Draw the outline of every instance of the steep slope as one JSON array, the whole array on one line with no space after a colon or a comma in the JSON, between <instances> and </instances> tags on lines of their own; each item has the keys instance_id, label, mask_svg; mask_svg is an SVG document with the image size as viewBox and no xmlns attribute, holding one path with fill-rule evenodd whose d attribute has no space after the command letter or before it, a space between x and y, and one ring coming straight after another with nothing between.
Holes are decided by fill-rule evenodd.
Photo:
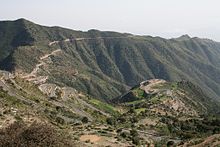
<instances>
[{"instance_id":1,"label":"steep slope","mask_svg":"<svg viewBox=\"0 0 220 147\"><path fill-rule=\"evenodd\" d=\"M152 142L158 146L163 146L166 144L171 143L176 146L191 146L195 145L206 146L207 144L212 145L219 145L218 139L214 136L219 136L220 130L220 125L219 110L220 104L213 101L209 101L209 98L204 94L200 88L187 81L175 82L170 82L160 79L151 79L153 80L144 81L130 90L122 96L112 100L123 107L128 109L123 114L113 119L113 117L111 123L120 128L123 128L121 132L126 132L126 130L132 130L136 133L135 137L136 137L135 141L138 145L144 141ZM126 139L128 138L121 133L121 136Z\"/></svg>"},{"instance_id":2,"label":"steep slope","mask_svg":"<svg viewBox=\"0 0 220 147\"><path fill-rule=\"evenodd\" d=\"M129 34L124 34L113 32L103 32L95 30L91 30L87 32L75 31L58 27L46 27L38 25L23 19L12 22L1 22L2 30L1 36L10 36L11 39L1 40L1 52L7 52L0 59L1 68L21 74L22 76L31 72L39 62L39 58L56 50L62 49L58 56L51 56L47 61L46 66L41 66L37 76L48 76L48 81L62 86L66 85L72 87L101 99L107 99L116 97L143 80L154 78L159 78L171 81L188 80L201 87L211 98L218 98L220 94L220 79L218 75L220 74L220 44L211 40L186 37L182 37L169 40L157 37L143 36L136 36ZM15 33L11 35L6 26L14 27ZM18 28L22 28L27 35L22 35ZM17 39L22 42L17 42L15 46L12 41ZM14 34L18 34L25 37L21 39Z\"/></svg>"},{"instance_id":3,"label":"steep slope","mask_svg":"<svg viewBox=\"0 0 220 147\"><path fill-rule=\"evenodd\" d=\"M54 84L49 83L41 85L40 89L34 83L34 81L28 81L6 71L0 71L0 139L1 141L0 146L23 146L49 146L73 146L88 146L82 138L87 137L82 133L89 133L93 132L93 136L100 136L101 131L107 128L105 122L106 118L112 116L116 116L120 113L117 108L97 100L70 87L60 87ZM110 136L104 140L102 135L102 144L111 144L120 146L124 146L125 143L115 143L114 138ZM56 131L57 134L47 126L52 126ZM63 140L64 138L68 140Z\"/></svg>"},{"instance_id":4,"label":"steep slope","mask_svg":"<svg viewBox=\"0 0 220 147\"><path fill-rule=\"evenodd\" d=\"M101 101L96 100L90 96L82 93L70 87L60 87L54 84L46 83L38 87L34 83L34 81L27 81L5 71L0 71L0 94L2 109L2 113L7 109L14 109L19 110L16 115L27 115L25 111L26 109L28 114L29 113L36 117L40 117L45 120L56 121L57 118L61 120L64 123L75 123L80 121L83 117L87 117L91 121L95 121L95 120L99 121L104 118L118 113L113 107L110 111L110 105L102 103ZM109 110L102 108L101 110L99 105L98 107L94 102L100 103L98 104L105 105L107 109L109 106ZM17 114L20 112L22 114Z\"/></svg>"}]
</instances>

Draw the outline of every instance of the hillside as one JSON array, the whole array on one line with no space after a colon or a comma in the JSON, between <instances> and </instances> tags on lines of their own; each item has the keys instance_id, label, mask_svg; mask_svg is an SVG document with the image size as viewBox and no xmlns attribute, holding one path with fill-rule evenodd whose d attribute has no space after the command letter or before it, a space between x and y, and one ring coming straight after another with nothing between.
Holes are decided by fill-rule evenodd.
<instances>
[{"instance_id":1,"label":"hillside","mask_svg":"<svg viewBox=\"0 0 220 147\"><path fill-rule=\"evenodd\" d=\"M43 91L31 81L24 80L6 71L0 71L0 137L0 146L66 146L80 146L86 143L80 140L79 137L85 133L95 132L99 129L106 128L105 122L107 117L113 116L113 117L119 114L118 108L102 102L86 94L84 94L70 87L59 87L53 84L47 83L51 88L47 91ZM106 140L106 143L112 143L111 138L110 141Z\"/></svg>"},{"instance_id":2,"label":"hillside","mask_svg":"<svg viewBox=\"0 0 220 147\"><path fill-rule=\"evenodd\" d=\"M130 90L120 97L112 100L114 103L109 104L100 101L71 87L62 87L48 82L43 84L39 87L34 81L29 81L18 76L5 71L0 71L0 104L1 108L0 119L0 146L12 146L17 143L29 146L46 146L49 144L53 146L115 146L119 146L153 145L160 146L168 144L174 144L180 146L184 145L207 144L218 144L216 137L220 135L220 130L218 114L219 103L213 102L202 92L200 88L187 81L177 82L168 82L164 80L154 79L143 82Z\"/></svg>"},{"instance_id":3,"label":"hillside","mask_svg":"<svg viewBox=\"0 0 220 147\"><path fill-rule=\"evenodd\" d=\"M158 79L154 79L150 80L144 81L138 85L134 87L123 95L111 100L114 103L127 105L132 107L134 106L139 108L145 107L149 107L155 112L168 115L171 114L175 116L175 117L188 114L193 116L205 115L215 113L219 113L220 111L218 110L219 106L213 99L213 101L202 91L200 87L196 86L188 81L172 82L168 82L164 80Z\"/></svg>"},{"instance_id":4,"label":"hillside","mask_svg":"<svg viewBox=\"0 0 220 147\"><path fill-rule=\"evenodd\" d=\"M220 125L220 98L220 43L206 39L192 38L186 35L173 39L164 39L159 37L143 36L136 36L131 34L93 30L86 32L71 30L59 27L48 27L39 25L24 19L0 22L0 146L44 146L127 146L138 146L142 145L155 146L214 146L219 145Z\"/></svg>"},{"instance_id":5,"label":"hillside","mask_svg":"<svg viewBox=\"0 0 220 147\"><path fill-rule=\"evenodd\" d=\"M125 92L131 87L147 79L157 78L172 81L188 80L195 84L200 86L204 92L212 98L218 99L220 94L220 80L218 75L220 74L220 43L206 39L192 38L188 36L184 36L174 39L165 39L157 37L145 36L137 36L129 34L124 34L113 32L104 32L96 30L91 30L87 32L75 31L58 27L47 27L38 25L24 19L20 19L15 21L8 21L0 22L0 65L1 69L13 72L22 77L30 74L38 65L39 69L34 73L36 78L47 77L46 81L62 86L69 86L100 99L110 100L108 98L114 98ZM51 54L48 58L39 59L48 54ZM61 50L55 54L50 53L57 50ZM40 62L44 64L39 66Z\"/></svg>"},{"instance_id":6,"label":"hillside","mask_svg":"<svg viewBox=\"0 0 220 147\"><path fill-rule=\"evenodd\" d=\"M128 109L123 114L118 117L113 119L111 123L118 127L123 128L123 133L128 128L136 132L136 135L132 139L136 137L136 141L140 143L147 140L154 143L157 146L166 146L166 144L171 143L175 146L208 146L219 146L219 133L220 125L219 112L220 103L216 103L215 101L210 101L207 95L203 93L201 89L188 81L170 82L160 79L152 79L150 80L144 81L137 85L121 96L112 100L112 102L117 103L117 105ZM120 134L125 138L127 137Z\"/></svg>"}]
</instances>

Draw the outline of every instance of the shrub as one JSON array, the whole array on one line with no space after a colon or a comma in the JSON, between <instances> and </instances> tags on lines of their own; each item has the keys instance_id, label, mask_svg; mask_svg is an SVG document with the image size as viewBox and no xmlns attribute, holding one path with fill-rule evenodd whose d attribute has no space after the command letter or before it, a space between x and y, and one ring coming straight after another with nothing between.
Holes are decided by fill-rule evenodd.
<instances>
[{"instance_id":1,"label":"shrub","mask_svg":"<svg viewBox=\"0 0 220 147\"><path fill-rule=\"evenodd\" d=\"M132 139L132 143L136 145L140 145L140 138L136 136L137 137L133 137Z\"/></svg>"},{"instance_id":2,"label":"shrub","mask_svg":"<svg viewBox=\"0 0 220 147\"><path fill-rule=\"evenodd\" d=\"M130 135L133 137L137 137L138 135L138 134L137 130L133 129L130 131Z\"/></svg>"},{"instance_id":3,"label":"shrub","mask_svg":"<svg viewBox=\"0 0 220 147\"><path fill-rule=\"evenodd\" d=\"M121 132L120 136L124 138L127 138L129 135L129 133L127 132Z\"/></svg>"},{"instance_id":4,"label":"shrub","mask_svg":"<svg viewBox=\"0 0 220 147\"><path fill-rule=\"evenodd\" d=\"M65 146L63 147L71 146L72 143L65 138L61 135L58 135L57 131L49 125L41 123L37 123L35 122L28 126L21 122L16 122L5 128L1 129L0 132L0 146L5 147L11 147L15 146L22 147L43 147L47 146L54 147Z\"/></svg>"},{"instance_id":5,"label":"shrub","mask_svg":"<svg viewBox=\"0 0 220 147\"><path fill-rule=\"evenodd\" d=\"M128 112L129 113L133 114L134 112L135 114L135 110L134 107L131 107Z\"/></svg>"},{"instance_id":6,"label":"shrub","mask_svg":"<svg viewBox=\"0 0 220 147\"><path fill-rule=\"evenodd\" d=\"M173 147L175 143L173 142L175 141L168 141L167 143L167 147Z\"/></svg>"},{"instance_id":7,"label":"shrub","mask_svg":"<svg viewBox=\"0 0 220 147\"><path fill-rule=\"evenodd\" d=\"M115 131L118 133L122 132L122 128L120 128Z\"/></svg>"},{"instance_id":8,"label":"shrub","mask_svg":"<svg viewBox=\"0 0 220 147\"><path fill-rule=\"evenodd\" d=\"M114 118L110 117L112 118L107 118L106 120L107 124L111 125L115 125L116 122Z\"/></svg>"},{"instance_id":9,"label":"shrub","mask_svg":"<svg viewBox=\"0 0 220 147\"><path fill-rule=\"evenodd\" d=\"M126 122L126 118L123 116L121 116L116 120L120 123L125 123Z\"/></svg>"},{"instance_id":10,"label":"shrub","mask_svg":"<svg viewBox=\"0 0 220 147\"><path fill-rule=\"evenodd\" d=\"M138 120L137 116L133 116L135 117L132 117L130 121L133 123L137 123L138 121Z\"/></svg>"},{"instance_id":11,"label":"shrub","mask_svg":"<svg viewBox=\"0 0 220 147\"><path fill-rule=\"evenodd\" d=\"M64 125L65 124L65 120L63 118L59 117L57 117L56 120L57 123Z\"/></svg>"},{"instance_id":12,"label":"shrub","mask_svg":"<svg viewBox=\"0 0 220 147\"><path fill-rule=\"evenodd\" d=\"M86 117L83 117L82 120L83 123L88 123L89 121L90 120Z\"/></svg>"}]
</instances>

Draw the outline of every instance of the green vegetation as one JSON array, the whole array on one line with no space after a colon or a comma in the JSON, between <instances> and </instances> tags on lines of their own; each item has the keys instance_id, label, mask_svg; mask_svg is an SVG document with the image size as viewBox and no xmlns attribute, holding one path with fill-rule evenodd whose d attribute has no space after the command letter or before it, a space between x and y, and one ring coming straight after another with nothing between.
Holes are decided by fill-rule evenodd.
<instances>
[{"instance_id":1,"label":"green vegetation","mask_svg":"<svg viewBox=\"0 0 220 147\"><path fill-rule=\"evenodd\" d=\"M196 138L201 138L220 133L219 104L215 99L220 95L220 64L219 60L220 52L220 44L213 41L196 38L189 38L165 39L157 37L143 36L134 36L113 32L103 32L96 30L85 32L75 31L58 27L46 27L35 24L23 19L15 21L0 22L0 69L11 71L18 77L8 80L1 79L2 84L9 92L0 87L0 105L3 110L0 116L0 123L15 120L21 123L25 121L29 123L34 120L45 121L63 131L74 135L69 140L74 138L80 142L80 136L89 133L107 137L117 138L118 143L129 142L129 145L145 145L150 142L147 138L152 138L156 146L172 146L177 143L168 139L180 140L184 142ZM0 146L13 146L21 142L21 146L48 146L53 141L58 141L56 145L63 146L64 142L59 140L59 135L45 125L33 123L28 125L20 124L13 124L7 128L0 130ZM38 88L38 86L19 77L19 73L30 73L39 62L39 58L53 51L59 47L62 51L45 60L45 65L40 67L38 76L49 76L47 82L61 87L54 93L60 98L45 96ZM170 82L161 83L148 88L149 92L142 90L137 83L150 78L160 78ZM72 94L62 91L65 85L76 89ZM85 144L93 145L92 141L86 140ZM39 135L48 141L39 141ZM52 41L60 41L56 44L48 45ZM76 38L86 38L81 40L73 40ZM81 92L87 95L80 96ZM13 141L8 141L11 136ZM134 88L127 91L130 87ZM65 93L69 96L64 97ZM68 39L72 41L63 41Z\"/></svg>"},{"instance_id":2,"label":"green vegetation","mask_svg":"<svg viewBox=\"0 0 220 147\"><path fill-rule=\"evenodd\" d=\"M145 94L144 90L143 90L139 88L136 88L132 90L133 94L138 98L142 99L145 98Z\"/></svg>"},{"instance_id":3,"label":"green vegetation","mask_svg":"<svg viewBox=\"0 0 220 147\"><path fill-rule=\"evenodd\" d=\"M144 102L146 100L141 99L143 100L137 100L129 102L126 102L126 105L134 105Z\"/></svg>"},{"instance_id":4,"label":"green vegetation","mask_svg":"<svg viewBox=\"0 0 220 147\"><path fill-rule=\"evenodd\" d=\"M133 86L146 79L155 78L159 78L171 81L178 81L184 79L191 81L195 84L200 86L210 97L217 98L220 94L220 81L218 77L220 74L220 64L219 60L220 52L219 50L220 44L211 40L188 37L184 39L179 38L175 39L165 39L157 37L143 36L126 37L132 35L113 32L103 32L96 30L91 30L87 32L76 31L57 27L44 27L22 19L15 21L8 21L0 22L0 68L12 71L16 69L22 70L29 73L38 62L39 57L60 47L63 53L58 56L51 57L53 62L42 74L49 74L49 81L61 85L65 85L73 87L80 91L87 93L95 97L105 99L114 98L125 92L128 86ZM73 42L60 42L59 46L55 44L49 47L48 43L52 41L61 41L70 38L83 38L95 38L91 40L84 40ZM136 94L139 98L144 97L142 92L138 90ZM94 39L102 36L103 40ZM173 85L174 90L177 85ZM114 37L112 38L104 38L105 37ZM78 75L74 74L78 71ZM76 80L73 79L76 75Z\"/></svg>"},{"instance_id":5,"label":"green vegetation","mask_svg":"<svg viewBox=\"0 0 220 147\"><path fill-rule=\"evenodd\" d=\"M88 123L89 121L90 120L86 117L83 117L82 120L83 123Z\"/></svg>"},{"instance_id":6,"label":"green vegetation","mask_svg":"<svg viewBox=\"0 0 220 147\"><path fill-rule=\"evenodd\" d=\"M4 91L1 87L0 90L0 101L3 103L5 103L10 106L17 107L22 107L23 105L23 104L20 100L15 97L9 95L7 91Z\"/></svg>"},{"instance_id":7,"label":"green vegetation","mask_svg":"<svg viewBox=\"0 0 220 147\"><path fill-rule=\"evenodd\" d=\"M117 115L118 113L116 109L117 108L115 108L109 104L108 104L104 102L102 102L96 99L92 99L92 97L89 101L90 103L94 105L98 108L109 113L113 115Z\"/></svg>"},{"instance_id":8,"label":"green vegetation","mask_svg":"<svg viewBox=\"0 0 220 147\"><path fill-rule=\"evenodd\" d=\"M137 108L139 109L135 109L135 112L138 114L145 111L147 109L145 108Z\"/></svg>"}]
</instances>

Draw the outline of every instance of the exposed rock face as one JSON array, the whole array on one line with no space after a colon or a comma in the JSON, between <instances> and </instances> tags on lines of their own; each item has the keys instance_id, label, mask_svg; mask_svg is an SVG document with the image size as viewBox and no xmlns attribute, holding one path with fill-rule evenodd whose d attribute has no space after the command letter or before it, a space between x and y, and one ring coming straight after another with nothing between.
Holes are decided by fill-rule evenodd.
<instances>
[{"instance_id":1,"label":"exposed rock face","mask_svg":"<svg viewBox=\"0 0 220 147\"><path fill-rule=\"evenodd\" d=\"M54 84L48 84L44 83L46 84L40 84L42 85L38 86L41 91L49 97L63 98L61 99L66 100L70 98L77 97L78 97L79 93L78 91L70 87L62 87L62 88Z\"/></svg>"}]
</instances>

